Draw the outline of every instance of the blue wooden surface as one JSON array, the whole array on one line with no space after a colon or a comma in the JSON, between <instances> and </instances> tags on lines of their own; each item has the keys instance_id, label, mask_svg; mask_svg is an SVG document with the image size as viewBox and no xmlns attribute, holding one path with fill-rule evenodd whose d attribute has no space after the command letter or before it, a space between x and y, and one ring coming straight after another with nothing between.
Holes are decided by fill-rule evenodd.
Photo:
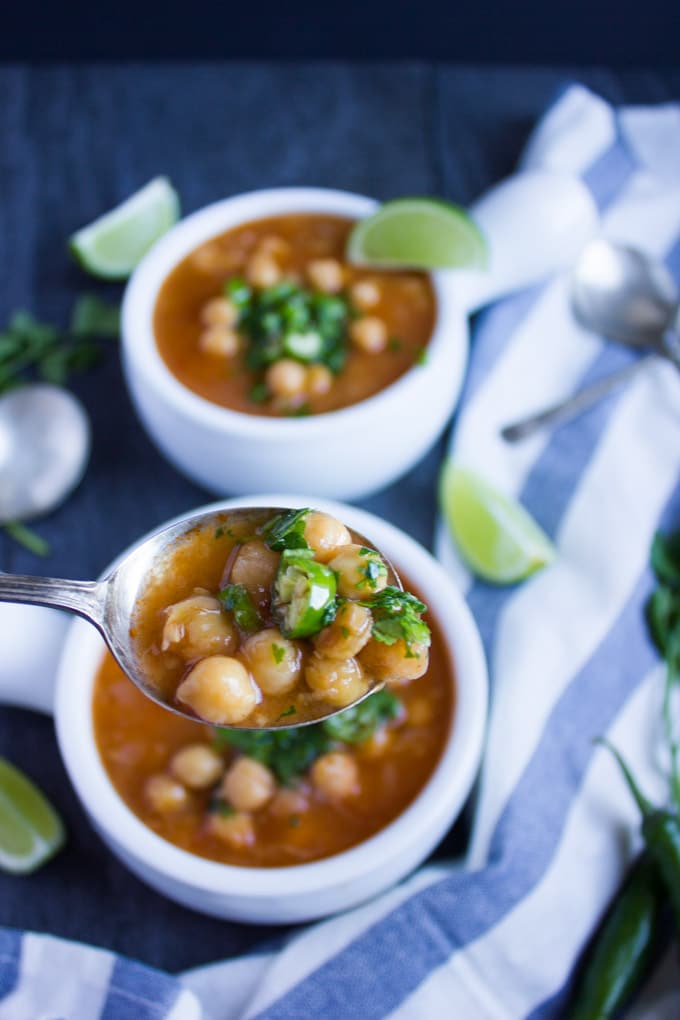
<instances>
[{"instance_id":1,"label":"blue wooden surface","mask_svg":"<svg viewBox=\"0 0 680 1020\"><path fill-rule=\"evenodd\" d=\"M392 65L296 64L239 64L221 65L144 65L98 67L0 68L0 319L21 306L54 321L64 320L74 295L93 286L67 258L63 240L74 230L160 172L171 176L188 212L218 198L252 188L290 184L312 184L346 188L385 198L406 193L432 193L465 203L512 169L531 125L565 81L579 79L615 102L656 102L680 98L680 72L625 72ZM248 949L273 932L200 917L161 898L141 884L112 858L91 828L65 778L50 720L28 712L0 707L0 751L38 779L66 819L70 835L67 849L41 872L25 880L0 875L0 923L46 931L106 946L168 969L181 969ZM167 518L205 502L209 494L181 478L155 451L138 425L124 389L114 347L101 364L74 386L91 414L94 436L93 456L85 481L65 506L37 528L52 543L52 557L43 563L0 537L0 566L6 570L92 578L126 545ZM435 481L442 450L440 443L416 468L390 488L361 503L430 545L435 515ZM438 852L451 852L460 845L460 831L449 836ZM119 288L103 286L101 293L117 298Z\"/></svg>"}]
</instances>

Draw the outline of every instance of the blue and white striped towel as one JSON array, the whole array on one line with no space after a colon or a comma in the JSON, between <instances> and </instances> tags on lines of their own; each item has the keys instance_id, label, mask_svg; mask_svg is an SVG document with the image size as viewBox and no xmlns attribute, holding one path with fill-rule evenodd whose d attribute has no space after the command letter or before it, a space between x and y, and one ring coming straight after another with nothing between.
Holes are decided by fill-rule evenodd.
<instances>
[{"instance_id":1,"label":"blue and white striped towel","mask_svg":"<svg viewBox=\"0 0 680 1020\"><path fill-rule=\"evenodd\" d=\"M367 906L303 931L277 949L187 972L182 984L101 951L14 933L0 933L0 997L0 1020L33 1020L40 1016L87 1020L96 1017L298 1020L305 1018L379 1020L550 1020L559 1016L577 957L636 850L637 813L610 758L591 741L605 732L624 749L649 793L661 796L663 785L655 757L663 671L646 637L642 608L652 582L646 565L653 531L680 522L680 380L671 365L651 364L620 394L558 431L510 448L499 439L499 427L620 366L633 356L581 331L568 314L566 280L559 278L509 298L487 311L478 323L470 372L452 447L455 456L521 499L554 539L560 554L555 565L519 588L496 590L473 580L461 566L441 528L436 549L466 592L481 629L491 667L493 708L468 866L430 867ZM661 257L680 281L680 106L615 111L587 90L574 85L559 98L531 138L522 164L581 175L601 210L604 233ZM630 1017L662 1019L680 1016L680 974L670 950ZM40 1007L22 1008L22 991L38 971L45 996ZM62 975L76 968L88 985L78 994Z\"/></svg>"}]
</instances>

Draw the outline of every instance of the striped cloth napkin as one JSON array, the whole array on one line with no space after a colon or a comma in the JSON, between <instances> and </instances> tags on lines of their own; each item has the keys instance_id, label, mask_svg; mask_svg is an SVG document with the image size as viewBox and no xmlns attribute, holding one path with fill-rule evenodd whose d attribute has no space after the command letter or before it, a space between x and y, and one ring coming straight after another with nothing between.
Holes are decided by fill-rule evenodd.
<instances>
[{"instance_id":1,"label":"striped cloth napkin","mask_svg":"<svg viewBox=\"0 0 680 1020\"><path fill-rule=\"evenodd\" d=\"M672 365L651 363L621 392L571 424L511 448L498 437L500 427L621 366L634 356L582 331L569 316L566 279L557 278L495 304L478 321L471 367L451 447L455 456L522 501L555 541L559 554L554 566L517 588L495 589L473 580L456 557L442 526L436 552L466 592L483 637L491 669L492 699L488 747L480 780L470 856L465 865L430 866L381 898L257 953L185 973L181 983L108 953L37 936L0 931L0 1020L127 1018L230 1020L347 1020L557 1020L565 1002L578 956L638 848L636 810L610 758L592 740L605 733L625 751L649 796L662 797L664 786L656 756L664 672L646 636L642 610L652 583L647 564L653 531L680 523L680 380ZM603 233L663 258L680 283L680 106L615 110L580 86L570 86L555 103L530 139L522 165L581 175L601 211ZM680 987L676 951L669 947L631 1015L635 1020L680 1017ZM81 995L64 976L76 970L85 980Z\"/></svg>"}]
</instances>

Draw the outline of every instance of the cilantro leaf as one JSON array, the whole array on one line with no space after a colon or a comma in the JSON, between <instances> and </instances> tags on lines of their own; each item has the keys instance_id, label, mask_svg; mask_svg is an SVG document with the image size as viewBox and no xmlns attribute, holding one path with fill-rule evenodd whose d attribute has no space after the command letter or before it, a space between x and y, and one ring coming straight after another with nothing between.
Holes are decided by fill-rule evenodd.
<instances>
[{"instance_id":1,"label":"cilantro leaf","mask_svg":"<svg viewBox=\"0 0 680 1020\"><path fill-rule=\"evenodd\" d=\"M225 610L232 612L237 625L242 631L249 632L254 631L262 626L262 621L245 586L241 584L229 584L219 592L218 597Z\"/></svg>"},{"instance_id":2,"label":"cilantro leaf","mask_svg":"<svg viewBox=\"0 0 680 1020\"><path fill-rule=\"evenodd\" d=\"M361 744L371 738L380 725L398 717L401 712L401 701L391 692L383 688L360 703L324 721L323 725L327 734L334 739L349 744Z\"/></svg>"},{"instance_id":3,"label":"cilantro leaf","mask_svg":"<svg viewBox=\"0 0 680 1020\"><path fill-rule=\"evenodd\" d=\"M260 529L260 533L268 547L275 551L309 549L309 546L304 536L305 518L310 511L309 507L298 510L290 510L278 515L270 520Z\"/></svg>"},{"instance_id":4,"label":"cilantro leaf","mask_svg":"<svg viewBox=\"0 0 680 1020\"><path fill-rule=\"evenodd\" d=\"M369 600L362 601L361 604L370 608L373 616L372 637L385 644L391 645L402 639L410 650L412 644L429 645L431 640L430 628L421 618L421 614L427 610L427 606L413 595L393 586L388 586Z\"/></svg>"}]
</instances>

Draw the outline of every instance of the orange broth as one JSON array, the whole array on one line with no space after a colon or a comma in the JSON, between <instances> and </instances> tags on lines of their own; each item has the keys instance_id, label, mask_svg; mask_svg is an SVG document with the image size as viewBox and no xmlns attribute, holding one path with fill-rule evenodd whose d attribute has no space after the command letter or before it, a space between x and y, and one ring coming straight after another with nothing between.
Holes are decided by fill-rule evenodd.
<instances>
[{"instance_id":1,"label":"orange broth","mask_svg":"<svg viewBox=\"0 0 680 1020\"><path fill-rule=\"evenodd\" d=\"M421 678L394 689L405 709L400 717L387 724L384 731L366 744L341 748L354 757L359 771L359 794L342 800L330 800L314 789L305 774L297 785L309 803L304 813L277 816L269 804L254 815L256 838L253 846L237 848L224 843L212 833L208 821L211 790L191 792L189 803L175 814L161 814L152 809L144 792L147 778L166 770L173 754L188 743L212 743L214 731L208 726L185 719L159 707L136 689L107 653L99 670L92 697L95 735L101 760L117 792L139 819L159 836L193 854L231 865L262 867L294 865L332 856L369 838L400 815L427 783L441 756L449 734L454 702L454 678L452 665L438 622L427 614L432 637L428 672ZM238 757L238 751L223 749L225 765Z\"/></svg>"},{"instance_id":2,"label":"orange broth","mask_svg":"<svg viewBox=\"0 0 680 1020\"><path fill-rule=\"evenodd\" d=\"M283 242L284 253L277 257L284 279L303 280L305 267L311 259L334 258L342 263L346 288L359 281L372 281L379 287L380 299L370 313L384 321L390 339L384 351L369 354L349 344L346 363L326 393L307 396L304 409L312 415L336 410L366 399L393 383L419 361L432 334L436 311L434 291L427 275L416 271L385 271L362 269L344 262L345 243L354 222L346 218L317 214L298 214L272 217L243 224L201 245L174 268L160 288L154 314L154 332L160 354L173 375L195 394L226 408L255 415L278 416L285 412L270 403L254 401L249 394L260 377L246 366L243 354L223 361L199 349L202 307L211 299L222 294L225 283L231 278L243 275L249 257L261 243L273 237Z\"/></svg>"}]
</instances>

